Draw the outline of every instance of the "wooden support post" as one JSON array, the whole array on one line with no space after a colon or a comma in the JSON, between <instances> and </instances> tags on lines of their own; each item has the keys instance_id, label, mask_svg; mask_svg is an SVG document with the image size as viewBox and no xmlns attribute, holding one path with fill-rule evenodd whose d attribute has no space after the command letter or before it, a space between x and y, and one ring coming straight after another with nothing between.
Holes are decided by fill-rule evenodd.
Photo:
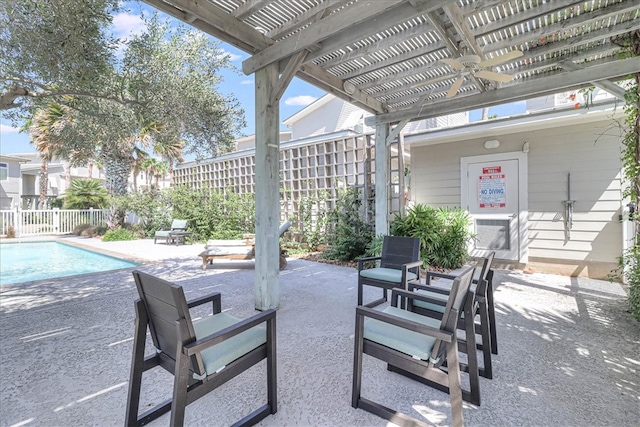
<instances>
[{"instance_id":1,"label":"wooden support post","mask_svg":"<svg viewBox=\"0 0 640 427\"><path fill-rule=\"evenodd\" d=\"M389 124L381 124L376 126L375 149L375 235L387 235L389 228L389 148L387 142L387 138L389 134Z\"/></svg>"},{"instance_id":2,"label":"wooden support post","mask_svg":"<svg viewBox=\"0 0 640 427\"><path fill-rule=\"evenodd\" d=\"M256 229L255 262L255 308L259 310L276 309L279 304L279 240L278 231L280 218L279 208L279 105L276 95L279 85L278 64L274 63L255 72L256 96L256 154L255 158L256 184Z\"/></svg>"}]
</instances>

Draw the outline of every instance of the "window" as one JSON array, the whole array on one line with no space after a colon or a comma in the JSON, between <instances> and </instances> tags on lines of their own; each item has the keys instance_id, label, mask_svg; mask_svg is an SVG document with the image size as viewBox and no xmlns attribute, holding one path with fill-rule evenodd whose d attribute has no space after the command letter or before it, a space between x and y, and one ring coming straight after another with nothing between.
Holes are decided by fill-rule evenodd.
<instances>
[{"instance_id":1,"label":"window","mask_svg":"<svg viewBox=\"0 0 640 427\"><path fill-rule=\"evenodd\" d=\"M8 180L8 164L6 163L0 163L0 181L4 181Z\"/></svg>"}]
</instances>

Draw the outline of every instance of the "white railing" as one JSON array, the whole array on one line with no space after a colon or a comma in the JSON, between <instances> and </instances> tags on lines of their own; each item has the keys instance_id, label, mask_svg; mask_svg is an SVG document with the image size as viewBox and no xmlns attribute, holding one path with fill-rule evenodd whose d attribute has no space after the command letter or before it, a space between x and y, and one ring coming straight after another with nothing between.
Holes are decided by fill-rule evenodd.
<instances>
[{"instance_id":1,"label":"white railing","mask_svg":"<svg viewBox=\"0 0 640 427\"><path fill-rule=\"evenodd\" d=\"M106 225L106 221L109 210L99 210L95 209L81 210L65 210L56 208L49 210L23 210L19 209L11 210L0 210L0 236L20 237L37 235L66 234L72 233L75 227L82 224L87 224L95 226Z\"/></svg>"}]
</instances>

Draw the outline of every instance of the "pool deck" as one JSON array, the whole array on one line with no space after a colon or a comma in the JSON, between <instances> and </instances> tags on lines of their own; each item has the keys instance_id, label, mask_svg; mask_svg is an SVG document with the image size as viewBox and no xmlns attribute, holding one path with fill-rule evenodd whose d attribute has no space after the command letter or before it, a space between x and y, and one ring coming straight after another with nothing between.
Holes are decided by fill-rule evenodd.
<instances>
[{"instance_id":1,"label":"pool deck","mask_svg":"<svg viewBox=\"0 0 640 427\"><path fill-rule=\"evenodd\" d=\"M465 424L473 426L639 426L640 414L640 325L628 314L624 287L617 283L519 271L498 270L495 276L499 355L494 356L494 380L481 379L482 406L465 404ZM134 315L133 302L138 296L130 269L0 287L0 426L107 426L123 424L131 356ZM277 313L278 390L278 412L258 424L264 426L389 426L385 420L350 406L357 273L355 269L290 258L288 267L280 274L280 306ZM130 242L103 242L97 239L70 237L63 241L145 263L139 269L182 285L188 298L221 291L223 308L239 318L254 315L254 261L218 264L203 271L199 254L203 244L173 246L146 240ZM365 356L362 395L436 425L451 424L448 395L386 371L384 364ZM186 425L228 425L265 402L264 361L256 367L186 408ZM143 406L165 399L171 392L171 376L161 371L149 372L143 385ZM167 414L149 425L169 425ZM378 294L371 289L364 298Z\"/></svg>"}]
</instances>

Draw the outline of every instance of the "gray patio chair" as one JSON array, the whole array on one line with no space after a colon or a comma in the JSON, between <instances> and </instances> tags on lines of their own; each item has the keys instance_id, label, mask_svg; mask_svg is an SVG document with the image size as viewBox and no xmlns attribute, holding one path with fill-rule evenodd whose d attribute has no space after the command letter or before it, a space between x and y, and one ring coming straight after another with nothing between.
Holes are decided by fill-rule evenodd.
<instances>
[{"instance_id":1,"label":"gray patio chair","mask_svg":"<svg viewBox=\"0 0 640 427\"><path fill-rule=\"evenodd\" d=\"M133 273L140 299L135 302L136 316L132 362L125 422L129 426L141 426L171 410L171 426L183 426L186 406L240 374L266 358L267 384L267 403L239 421L238 425L252 425L277 411L276 336L276 311L266 310L243 321L221 311L221 297L218 292L187 302L182 287L139 271ZM173 395L171 399L157 405L138 416L143 372L158 365L174 375ZM213 315L193 322L188 309L212 302ZM145 357L145 348L147 328L149 329L155 350L150 356ZM224 403L232 406L233 401Z\"/></svg>"},{"instance_id":2,"label":"gray patio chair","mask_svg":"<svg viewBox=\"0 0 640 427\"><path fill-rule=\"evenodd\" d=\"M471 282L474 269L470 268L461 273L453 282L451 290L442 319L435 319L392 306L388 306L382 311L363 306L356 307L353 387L352 392L352 407L365 410L397 424L406 426L425 425L421 421L372 401L361 396L363 353L383 361L410 376L437 389L448 391L450 397L453 426L463 426L463 394L461 386L458 353L457 322L461 310L470 308L469 300ZM408 299L429 300L429 298L414 292L394 288L393 294ZM469 367L474 368L473 353L469 357ZM470 380L477 379L477 371L475 377L470 373ZM472 333L469 341L475 341ZM391 392L388 385L385 393ZM447 368L443 369L446 361Z\"/></svg>"},{"instance_id":3,"label":"gray patio chair","mask_svg":"<svg viewBox=\"0 0 640 427\"><path fill-rule=\"evenodd\" d=\"M495 329L495 316L493 322L489 313L494 300L488 296L493 293L491 285L493 274L491 267L496 252L491 252L488 256L482 259L482 264L478 275L472 280L472 287L475 291L475 300L473 306L472 318L473 331L481 336L481 341L475 346L483 352L483 366L479 371L481 376L492 379L492 365L491 354L494 347L494 340L497 335ZM414 282L409 284L409 290L434 298L435 302L428 302L416 300L409 304L409 310L428 316L440 318L444 312L445 306L450 291L451 281L456 277L449 274L428 271L426 275L426 285L421 285ZM467 318L463 314L458 323L458 329L466 330ZM466 353L472 350L466 345L466 341L462 340L459 343L462 352ZM475 323L477 318L479 322Z\"/></svg>"},{"instance_id":4,"label":"gray patio chair","mask_svg":"<svg viewBox=\"0 0 640 427\"><path fill-rule=\"evenodd\" d=\"M419 276L419 269L422 263L420 259L420 238L392 236L385 236L383 241L382 254L376 257L367 257L358 259L358 283L357 306L363 305L363 286L370 286L383 288L383 297L366 304L367 307L373 307L387 301L387 291L396 288L406 289L409 281L416 280ZM379 267L365 268L366 264L379 260Z\"/></svg>"},{"instance_id":5,"label":"gray patio chair","mask_svg":"<svg viewBox=\"0 0 640 427\"><path fill-rule=\"evenodd\" d=\"M159 230L155 232L154 239L154 244L156 244L157 239L165 239L165 244L170 236L168 235L172 232L177 231L181 231L185 232L187 229L188 220L182 220L174 219L171 225L169 230Z\"/></svg>"}]
</instances>

